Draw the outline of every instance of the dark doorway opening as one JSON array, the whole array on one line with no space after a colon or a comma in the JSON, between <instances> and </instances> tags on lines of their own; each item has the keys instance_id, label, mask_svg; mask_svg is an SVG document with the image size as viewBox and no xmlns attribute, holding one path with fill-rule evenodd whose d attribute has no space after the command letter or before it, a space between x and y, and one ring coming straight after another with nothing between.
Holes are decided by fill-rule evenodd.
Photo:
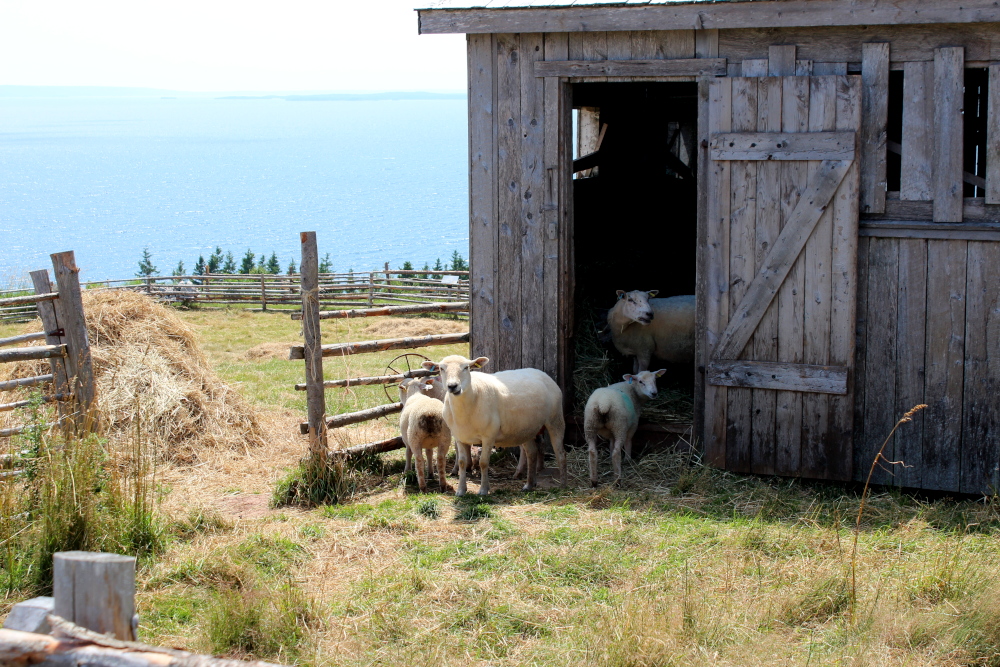
<instances>
[{"instance_id":1,"label":"dark doorway opening","mask_svg":"<svg viewBox=\"0 0 1000 667\"><path fill-rule=\"evenodd\" d=\"M632 361L617 353L605 329L607 310L615 304L617 290L659 290L659 297L694 294L696 278L697 206L697 84L693 83L586 83L573 85L574 131L574 176L575 328L574 411L579 418L590 392L632 371ZM660 383L660 405L648 404L643 414L650 421L690 421L692 409L693 368L668 368L668 373Z\"/></svg>"}]
</instances>

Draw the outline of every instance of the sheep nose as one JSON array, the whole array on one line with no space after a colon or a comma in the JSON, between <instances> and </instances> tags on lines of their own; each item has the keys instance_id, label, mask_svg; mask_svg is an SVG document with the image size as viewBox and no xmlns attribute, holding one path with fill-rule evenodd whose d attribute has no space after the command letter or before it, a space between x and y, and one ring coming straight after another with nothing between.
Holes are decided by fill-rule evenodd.
<instances>
[{"instance_id":1,"label":"sheep nose","mask_svg":"<svg viewBox=\"0 0 1000 667\"><path fill-rule=\"evenodd\" d=\"M457 384L449 384L448 389L451 393L455 395L459 395L461 393L461 389L459 385Z\"/></svg>"}]
</instances>

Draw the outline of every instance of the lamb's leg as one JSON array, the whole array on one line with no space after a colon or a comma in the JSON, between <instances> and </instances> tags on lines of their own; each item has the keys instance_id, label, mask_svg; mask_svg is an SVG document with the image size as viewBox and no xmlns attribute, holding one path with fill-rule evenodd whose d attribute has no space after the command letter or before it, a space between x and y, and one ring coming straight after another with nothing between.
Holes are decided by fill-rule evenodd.
<instances>
[{"instance_id":1,"label":"lamb's leg","mask_svg":"<svg viewBox=\"0 0 1000 667\"><path fill-rule=\"evenodd\" d=\"M427 487L425 475L425 462L422 448L416 452L415 456L416 460L414 463L416 471L418 484L421 493L427 492Z\"/></svg>"},{"instance_id":2,"label":"lamb's leg","mask_svg":"<svg viewBox=\"0 0 1000 667\"><path fill-rule=\"evenodd\" d=\"M521 446L522 452L525 456L526 460L526 483L521 490L527 492L534 490L536 471L536 459L538 455L538 448L535 440L533 440Z\"/></svg>"},{"instance_id":3,"label":"lamb's leg","mask_svg":"<svg viewBox=\"0 0 1000 667\"><path fill-rule=\"evenodd\" d=\"M587 429L585 423L585 437L588 444L590 479L592 487L597 487L599 482L598 473L598 450L597 452L598 436L595 429Z\"/></svg>"},{"instance_id":4,"label":"lamb's leg","mask_svg":"<svg viewBox=\"0 0 1000 667\"><path fill-rule=\"evenodd\" d=\"M411 467L412 455L412 451L409 445L404 437L405 455L405 466L403 472L404 476L410 471Z\"/></svg>"},{"instance_id":5,"label":"lamb's leg","mask_svg":"<svg viewBox=\"0 0 1000 667\"><path fill-rule=\"evenodd\" d=\"M625 446L625 455L628 460L632 460L632 449L633 439L635 434L637 430L637 423L635 426L629 429L626 435Z\"/></svg>"},{"instance_id":6,"label":"lamb's leg","mask_svg":"<svg viewBox=\"0 0 1000 667\"><path fill-rule=\"evenodd\" d=\"M614 439L612 447L612 461L615 477L615 485L619 484L622 476L622 450L626 440L624 432L616 431L614 434Z\"/></svg>"},{"instance_id":7,"label":"lamb's leg","mask_svg":"<svg viewBox=\"0 0 1000 667\"><path fill-rule=\"evenodd\" d=\"M561 407L560 406L546 425L546 428L553 451L560 476L560 486L564 488L567 484L568 478L566 454L564 448L565 423Z\"/></svg>"},{"instance_id":8,"label":"lamb's leg","mask_svg":"<svg viewBox=\"0 0 1000 667\"><path fill-rule=\"evenodd\" d=\"M458 452L459 483L456 492L456 496L464 496L467 490L466 476L467 472L467 468L471 459L471 446L467 444L456 441L456 445Z\"/></svg>"},{"instance_id":9,"label":"lamb's leg","mask_svg":"<svg viewBox=\"0 0 1000 667\"><path fill-rule=\"evenodd\" d=\"M483 439L482 446L480 452L480 464L481 478L479 495L484 496L489 494L489 470L490 454L493 450L494 441Z\"/></svg>"},{"instance_id":10,"label":"lamb's leg","mask_svg":"<svg viewBox=\"0 0 1000 667\"><path fill-rule=\"evenodd\" d=\"M427 470L426 479L431 482L435 481L434 480L433 449L427 448L423 450L426 458L426 466Z\"/></svg>"},{"instance_id":11,"label":"lamb's leg","mask_svg":"<svg viewBox=\"0 0 1000 667\"><path fill-rule=\"evenodd\" d=\"M450 443L446 441L438 445L437 452L438 473L439 479L440 489L442 493L452 492L453 488L446 482L446 458Z\"/></svg>"}]
</instances>

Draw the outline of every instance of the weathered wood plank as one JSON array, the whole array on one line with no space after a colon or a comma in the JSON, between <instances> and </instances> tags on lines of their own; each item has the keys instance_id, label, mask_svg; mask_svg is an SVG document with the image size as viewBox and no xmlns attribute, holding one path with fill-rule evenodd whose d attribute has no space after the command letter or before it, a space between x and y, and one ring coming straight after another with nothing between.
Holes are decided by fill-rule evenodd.
<instances>
[{"instance_id":1,"label":"weathered wood plank","mask_svg":"<svg viewBox=\"0 0 1000 667\"><path fill-rule=\"evenodd\" d=\"M868 252L867 339L865 358L867 366L864 414L864 440L855 445L855 470L868 471L879 448L898 417L895 413L896 401L896 373L892 371L896 366L898 283L898 241L891 239L871 239ZM877 466L872 479L873 483L891 483L891 472L885 466ZM884 453L892 461L895 454L891 442Z\"/></svg>"},{"instance_id":2,"label":"weathered wood plank","mask_svg":"<svg viewBox=\"0 0 1000 667\"><path fill-rule=\"evenodd\" d=\"M710 139L711 159L717 160L853 160L855 155L856 132L811 131L804 133L759 132L738 132L714 134ZM826 81L825 86L834 86L834 79L827 77L817 77L818 81Z\"/></svg>"},{"instance_id":3,"label":"weathered wood plank","mask_svg":"<svg viewBox=\"0 0 1000 667\"><path fill-rule=\"evenodd\" d=\"M845 395L847 391L848 366L827 366L804 364L791 364L775 362L734 360L732 361L711 361L707 371L708 383L721 386Z\"/></svg>"},{"instance_id":4,"label":"weathered wood plank","mask_svg":"<svg viewBox=\"0 0 1000 667\"><path fill-rule=\"evenodd\" d=\"M885 210L886 174L886 131L888 116L888 91L890 50L889 43L867 43L862 46L862 79L863 85L861 138L860 142L861 194L860 211L868 213L880 213Z\"/></svg>"},{"instance_id":5,"label":"weathered wood plank","mask_svg":"<svg viewBox=\"0 0 1000 667\"><path fill-rule=\"evenodd\" d=\"M898 245L898 283L896 317L895 370L895 407L892 418L896 419L916 405L924 402L924 365L927 276L927 242L920 240L899 240ZM920 487L922 476L923 412L918 412L911 423L898 430L890 454L890 460L903 461L902 465L893 467L894 483L902 487Z\"/></svg>"},{"instance_id":6,"label":"weathered wood plank","mask_svg":"<svg viewBox=\"0 0 1000 667\"><path fill-rule=\"evenodd\" d=\"M468 53L469 101L469 148L470 174L469 178L470 270L471 298L470 311L471 355L496 357L498 349L498 322L496 304L498 265L498 240L496 210L497 193L494 115L495 103L495 62L493 40L492 35L469 35L467 43Z\"/></svg>"},{"instance_id":7,"label":"weathered wood plank","mask_svg":"<svg viewBox=\"0 0 1000 667\"><path fill-rule=\"evenodd\" d=\"M679 58L668 60L605 60L539 61L534 64L534 76L539 77L600 77L604 76L620 77L713 76L725 76L727 59L721 58Z\"/></svg>"},{"instance_id":8,"label":"weathered wood plank","mask_svg":"<svg viewBox=\"0 0 1000 667\"><path fill-rule=\"evenodd\" d=\"M813 68L812 75L816 76L831 75L847 75L847 62L813 62Z\"/></svg>"},{"instance_id":9,"label":"weathered wood plank","mask_svg":"<svg viewBox=\"0 0 1000 667\"><path fill-rule=\"evenodd\" d=\"M987 142L985 203L990 204L1000 204L1000 63L993 63L989 68L988 95Z\"/></svg>"},{"instance_id":10,"label":"weathered wood plank","mask_svg":"<svg viewBox=\"0 0 1000 667\"><path fill-rule=\"evenodd\" d=\"M762 162L757 165L758 172L756 202L756 225L754 263L756 267L762 265L769 249L779 235L781 226L781 209L780 164L775 162ZM776 418L777 394L774 390L757 390L751 391L752 415L752 472L759 474L773 474L775 469L776 447ZM782 77L767 77L758 80L758 105L757 130L763 132L780 132L782 119ZM765 312L764 316L754 333L752 347L754 360L777 361L778 355L777 303L773 303Z\"/></svg>"},{"instance_id":11,"label":"weathered wood plank","mask_svg":"<svg viewBox=\"0 0 1000 667\"><path fill-rule=\"evenodd\" d=\"M717 57L719 54L719 33L718 29L700 29L695 31L695 56L701 58L706 58Z\"/></svg>"},{"instance_id":12,"label":"weathered wood plank","mask_svg":"<svg viewBox=\"0 0 1000 667\"><path fill-rule=\"evenodd\" d=\"M338 428L352 424L368 421L392 414L394 414L402 411L403 405L401 402L391 404L383 405L354 412L335 415L327 418L325 422L328 429ZM300 432L304 434L308 432L309 426L308 422L302 422L300 425Z\"/></svg>"},{"instance_id":13,"label":"weathered wood plank","mask_svg":"<svg viewBox=\"0 0 1000 667\"><path fill-rule=\"evenodd\" d=\"M850 163L842 161L823 161L805 190L758 273L722 335L715 356L719 359L734 359L741 352L795 261L847 172Z\"/></svg>"},{"instance_id":14,"label":"weathered wood plank","mask_svg":"<svg viewBox=\"0 0 1000 667\"><path fill-rule=\"evenodd\" d=\"M618 61L623 62L631 61L633 57L632 55L631 32L627 31L609 31L607 34L607 54L608 62ZM632 82L632 75L619 75L615 76L608 76L607 82ZM572 76L570 75L557 75L560 76Z\"/></svg>"},{"instance_id":15,"label":"weathered wood plank","mask_svg":"<svg viewBox=\"0 0 1000 667\"><path fill-rule=\"evenodd\" d=\"M888 238L939 239L981 241L1000 241L1000 223L937 223L922 221L868 221L861 226L859 232L861 236Z\"/></svg>"},{"instance_id":16,"label":"weathered wood plank","mask_svg":"<svg viewBox=\"0 0 1000 667\"><path fill-rule=\"evenodd\" d=\"M934 132L934 93L933 62L909 62L904 64L904 85L900 200L928 201L932 200L932 187Z\"/></svg>"},{"instance_id":17,"label":"weathered wood plank","mask_svg":"<svg viewBox=\"0 0 1000 667\"><path fill-rule=\"evenodd\" d=\"M55 357L65 357L67 350L66 345L46 345L44 346L35 346L23 347L7 350L0 350L0 363L8 363L32 360L47 359Z\"/></svg>"},{"instance_id":18,"label":"weathered wood plank","mask_svg":"<svg viewBox=\"0 0 1000 667\"><path fill-rule=\"evenodd\" d=\"M96 633L105 634L122 641L132 641L136 639L133 618L135 611L135 557L115 554L77 551L56 552L53 557L53 610L55 615Z\"/></svg>"},{"instance_id":19,"label":"weathered wood plank","mask_svg":"<svg viewBox=\"0 0 1000 667\"><path fill-rule=\"evenodd\" d=\"M925 400L928 405L924 419L923 468L922 487L929 489L954 490L960 488L960 454L963 414L966 272L968 243L963 241L928 241L927 260L928 287L927 291L925 359Z\"/></svg>"},{"instance_id":20,"label":"weathered wood plank","mask_svg":"<svg viewBox=\"0 0 1000 667\"><path fill-rule=\"evenodd\" d=\"M729 318L729 253L730 185L731 179L730 162L716 161L707 166L709 194L707 198L707 213L704 254L705 288L705 332L706 360L711 358ZM708 463L717 467L726 467L726 420L727 388L705 385L705 450ZM730 131L732 124L732 79L721 78L708 81L708 132Z\"/></svg>"},{"instance_id":21,"label":"weathered wood plank","mask_svg":"<svg viewBox=\"0 0 1000 667\"><path fill-rule=\"evenodd\" d=\"M419 337L411 337L331 344L321 346L322 357L343 356L399 349L408 349L431 346L456 344L469 341L470 333L451 333L447 334L437 334ZM291 346L289 354L289 360L304 359L305 346Z\"/></svg>"},{"instance_id":22,"label":"weathered wood plank","mask_svg":"<svg viewBox=\"0 0 1000 667\"><path fill-rule=\"evenodd\" d=\"M410 378L427 377L434 374L424 369L415 369L404 373L391 375L362 377L336 380L324 380L323 385L324 389L335 388L345 388L359 386L383 385L388 384L399 383ZM305 391L308 386L304 383L300 383L293 386L296 391Z\"/></svg>"},{"instance_id":23,"label":"weathered wood plank","mask_svg":"<svg viewBox=\"0 0 1000 667\"><path fill-rule=\"evenodd\" d=\"M65 359L70 384L69 390L75 398L76 406L74 417L77 427L89 427L95 430L99 427L98 402L91 354L77 268L73 250L50 255L57 287L60 298L53 302L59 326L63 329L67 352Z\"/></svg>"},{"instance_id":24,"label":"weathered wood plank","mask_svg":"<svg viewBox=\"0 0 1000 667\"><path fill-rule=\"evenodd\" d=\"M839 3L818 8L814 0L757 0L750 2L728 2L724 4L696 3L672 3L656 6L616 7L614 12L604 7L587 5L564 7L436 9L424 9L417 11L420 34L512 32L567 32L613 30L670 30L696 27L700 29L737 29L785 27L840 26L894 26L900 24L932 24L1000 22L1000 9L990 0L971 0L959 6L952 4L930 4L924 0L875 0L861 4Z\"/></svg>"},{"instance_id":25,"label":"weathered wood plank","mask_svg":"<svg viewBox=\"0 0 1000 667\"><path fill-rule=\"evenodd\" d=\"M522 192L520 208L520 250L522 270L520 293L521 299L521 367L541 368L544 364L544 285L544 223L542 213L545 183L544 146L544 80L531 75L531 65L544 57L543 35L538 33L520 35L521 45L521 174Z\"/></svg>"},{"instance_id":26,"label":"weathered wood plank","mask_svg":"<svg viewBox=\"0 0 1000 667\"><path fill-rule=\"evenodd\" d=\"M561 263L565 259L561 256L560 235L563 230L560 217L560 205L562 201L563 160L564 154L562 143L565 138L562 130L563 116L572 111L563 108L563 84L557 77L544 78L544 158L545 180L542 212L544 228L543 253L543 370L551 376L558 379L564 388L565 377L559 374L562 363L560 355L562 336L560 315L565 307L560 292ZM568 55L568 39L565 34L559 35L547 34L544 38L545 59L566 59Z\"/></svg>"},{"instance_id":27,"label":"weathered wood plank","mask_svg":"<svg viewBox=\"0 0 1000 667\"><path fill-rule=\"evenodd\" d=\"M35 332L17 335L0 339L0 347L19 344L19 343L30 342L45 339L47 336L46 332L42 331L43 332Z\"/></svg>"},{"instance_id":28,"label":"weathered wood plank","mask_svg":"<svg viewBox=\"0 0 1000 667\"><path fill-rule=\"evenodd\" d=\"M964 91L964 51L961 47L935 48L934 71L934 99L933 190L933 221L938 222L962 222L964 183L963 179L964 127L963 121Z\"/></svg>"},{"instance_id":29,"label":"weathered wood plank","mask_svg":"<svg viewBox=\"0 0 1000 667\"><path fill-rule=\"evenodd\" d=\"M607 43L607 31L598 31L597 32L577 33L568 35L568 49L567 58L571 61L604 61L608 60ZM599 77L592 80L596 82L606 82L606 78Z\"/></svg>"},{"instance_id":30,"label":"weathered wood plank","mask_svg":"<svg viewBox=\"0 0 1000 667\"><path fill-rule=\"evenodd\" d=\"M1000 243L968 243L965 356L960 492L993 495L1000 486L1000 405L997 399L1000 388L1000 283L996 278L996 270L1000 263Z\"/></svg>"},{"instance_id":31,"label":"weathered wood plank","mask_svg":"<svg viewBox=\"0 0 1000 667\"><path fill-rule=\"evenodd\" d=\"M307 420L305 433L309 435L309 444L310 456L315 464L322 466L327 461L328 444L326 430L323 426L325 418L325 396L323 386L323 371L322 350L318 295L318 246L315 232L301 232L300 237L301 257L300 261L302 312L303 318L302 330L305 344L298 348L299 354L298 358L305 360L305 378L307 389Z\"/></svg>"},{"instance_id":32,"label":"weathered wood plank","mask_svg":"<svg viewBox=\"0 0 1000 667\"><path fill-rule=\"evenodd\" d=\"M793 262L792 267L779 289L776 300L778 325L778 362L802 363L804 272L799 262ZM778 391L776 395L775 442L775 473L797 476L801 474L801 444L802 398L800 393ZM781 77L781 129L785 132L805 132L808 128L809 98L809 79L804 77ZM780 229L785 228L799 202L806 166L799 161L779 164L779 183Z\"/></svg>"},{"instance_id":33,"label":"weathered wood plank","mask_svg":"<svg viewBox=\"0 0 1000 667\"><path fill-rule=\"evenodd\" d=\"M51 373L43 375L0 382L0 391L11 391L23 387L36 386L47 383L52 382L54 377Z\"/></svg>"},{"instance_id":34,"label":"weathered wood plank","mask_svg":"<svg viewBox=\"0 0 1000 667\"><path fill-rule=\"evenodd\" d=\"M349 309L319 312L319 319L343 319L363 317L393 316L398 315L432 313L443 313L462 312L469 309L471 304L467 301L462 302L445 302L422 304L410 306L387 306L367 309ZM294 312L291 316L291 320L302 320L301 312Z\"/></svg>"},{"instance_id":35,"label":"weathered wood plank","mask_svg":"<svg viewBox=\"0 0 1000 667\"><path fill-rule=\"evenodd\" d=\"M396 437L374 442L356 445L342 449L331 451L332 455L346 458L378 454L405 448L405 444L401 436Z\"/></svg>"},{"instance_id":36,"label":"weathered wood plank","mask_svg":"<svg viewBox=\"0 0 1000 667\"><path fill-rule=\"evenodd\" d=\"M808 365L830 365L831 314L833 219L836 203L835 194L830 204L820 217L808 239L798 260L804 272L803 313L803 361ZM805 393L802 398L803 411L801 468L803 477L826 478L830 477L829 436L830 403L827 396L816 393ZM837 126L837 77L810 77L809 126L810 134L835 130ZM811 179L820 167L815 163L810 163L806 171ZM846 395L846 371L843 391Z\"/></svg>"},{"instance_id":37,"label":"weathered wood plank","mask_svg":"<svg viewBox=\"0 0 1000 667\"><path fill-rule=\"evenodd\" d=\"M869 251L870 239L866 237L858 238L857 281L857 317L855 327L855 355L852 387L853 395L853 460L858 460L867 435L867 426L865 420L865 410L867 370L867 331L869 280ZM853 481L864 481L860 477L862 468L854 464Z\"/></svg>"},{"instance_id":38,"label":"weathered wood plank","mask_svg":"<svg viewBox=\"0 0 1000 667\"><path fill-rule=\"evenodd\" d=\"M29 407L34 403L34 399L28 399L30 400L17 401L5 404L0 404L0 412L9 411ZM63 394L56 394L58 395L40 396L39 400L44 403L56 402L66 400L71 397ZM2 462L2 457L0 457L0 462Z\"/></svg>"},{"instance_id":39,"label":"weathered wood plank","mask_svg":"<svg viewBox=\"0 0 1000 667\"><path fill-rule=\"evenodd\" d=\"M768 59L764 58L765 59L744 59L742 62L742 69L741 76L746 77L764 77L768 76Z\"/></svg>"},{"instance_id":40,"label":"weathered wood plank","mask_svg":"<svg viewBox=\"0 0 1000 667\"><path fill-rule=\"evenodd\" d=\"M710 358L705 331L707 312L708 272L707 255L708 241L707 236L708 226L709 190L710 186L708 173L707 142L709 130L709 106L710 92L708 79L702 79L698 84L698 104L696 157L697 161L697 182L702 185L698 187L696 221L697 228L695 292L696 296L694 400L692 426L692 436L696 442L705 443L705 371Z\"/></svg>"},{"instance_id":41,"label":"weathered wood plank","mask_svg":"<svg viewBox=\"0 0 1000 667\"><path fill-rule=\"evenodd\" d=\"M796 45L771 45L768 49L768 76L793 76L797 74L796 69Z\"/></svg>"},{"instance_id":42,"label":"weathered wood plank","mask_svg":"<svg viewBox=\"0 0 1000 667\"><path fill-rule=\"evenodd\" d=\"M856 160L850 168L834 199L832 250L831 261L831 321L829 363L854 368L858 298L857 291L860 164ZM852 374L848 373L847 395L829 397L829 409L830 419L826 438L828 474L833 479L850 480L853 474L854 398L855 385ZM862 93L860 77L837 77L837 129L855 129L861 126Z\"/></svg>"},{"instance_id":43,"label":"weathered wood plank","mask_svg":"<svg viewBox=\"0 0 1000 667\"><path fill-rule=\"evenodd\" d=\"M496 370L507 370L521 367L522 344L521 287L521 202L525 191L521 169L522 130L521 123L521 61L520 36L515 34L501 34L496 36L497 82L497 175L499 186L498 211L499 239L499 263L497 304L499 323L499 344Z\"/></svg>"},{"instance_id":44,"label":"weathered wood plank","mask_svg":"<svg viewBox=\"0 0 1000 667\"><path fill-rule=\"evenodd\" d=\"M34 294L26 295L14 297L0 298L0 306L12 306L26 304L32 304L42 302L55 300L59 297L59 293L51 292L52 293Z\"/></svg>"},{"instance_id":45,"label":"weathered wood plank","mask_svg":"<svg viewBox=\"0 0 1000 667\"><path fill-rule=\"evenodd\" d=\"M730 250L729 265L729 311L735 311L743 298L756 270L755 253L757 174L757 162L735 160L730 162L731 182L731 209L729 239ZM729 471L750 472L752 467L752 391L734 384L727 392L727 455L726 466ZM737 78L732 80L732 131L737 132L754 132L757 128L757 78ZM745 351L741 348L734 353L745 359Z\"/></svg>"}]
</instances>

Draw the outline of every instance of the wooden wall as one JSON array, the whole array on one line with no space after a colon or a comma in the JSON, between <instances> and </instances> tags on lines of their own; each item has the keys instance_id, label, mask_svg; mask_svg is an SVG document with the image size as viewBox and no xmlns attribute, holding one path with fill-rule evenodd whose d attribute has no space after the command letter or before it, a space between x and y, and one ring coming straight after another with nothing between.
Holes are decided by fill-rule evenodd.
<instances>
[{"instance_id":1,"label":"wooden wall","mask_svg":"<svg viewBox=\"0 0 1000 667\"><path fill-rule=\"evenodd\" d=\"M472 352L494 358L493 370L536 365L565 383L569 374L573 283L571 181L565 173L570 157L569 82L638 80L625 77L535 78L533 61L725 58L729 76L765 76L794 69L795 75L861 73L865 85L861 138L861 238L859 243L857 365L853 380L855 409L853 467L856 479L863 479L880 444L900 414L921 401L930 406L895 436L885 455L906 465L875 473L877 481L903 486L980 493L1000 486L1000 324L1000 97L1000 26L993 24L960 25L468 35L470 120L470 239L472 263ZM966 67L990 67L991 98L985 198L963 199L962 78ZM893 148L886 138L889 72L904 71L902 142ZM887 151L901 153L900 192L886 192ZM696 421L704 386L696 385ZM692 80L696 77L667 77L656 80Z\"/></svg>"}]
</instances>

